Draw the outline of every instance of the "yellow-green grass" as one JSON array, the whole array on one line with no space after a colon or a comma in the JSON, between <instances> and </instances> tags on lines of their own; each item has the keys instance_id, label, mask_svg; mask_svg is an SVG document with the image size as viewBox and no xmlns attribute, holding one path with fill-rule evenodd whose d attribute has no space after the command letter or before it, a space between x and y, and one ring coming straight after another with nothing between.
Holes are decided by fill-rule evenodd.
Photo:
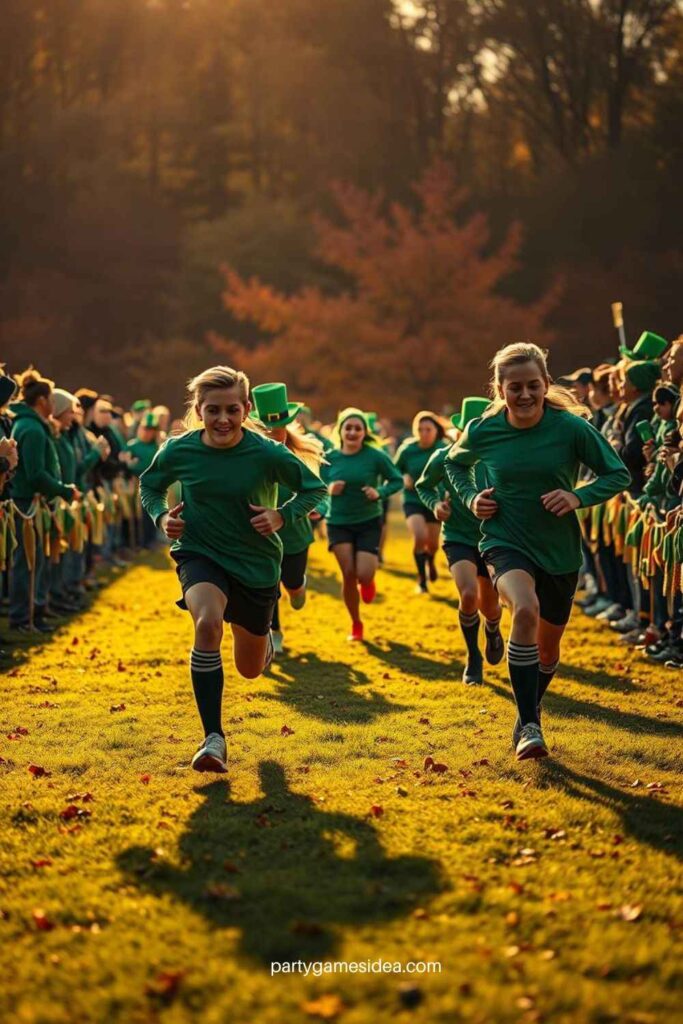
<instances>
[{"instance_id":1,"label":"yellow-green grass","mask_svg":"<svg viewBox=\"0 0 683 1024\"><path fill-rule=\"evenodd\" d=\"M483 688L462 685L463 653L453 589L443 564L431 597L415 596L410 546L402 524L394 522L376 603L364 611L367 645L350 644L334 563L321 541L312 548L309 601L302 612L282 609L288 653L259 681L236 678L226 638L225 718L229 740L229 776L198 776L187 767L200 734L188 674L190 618L174 606L178 584L164 557L148 558L102 592L92 609L31 651L2 682L0 722L0 1019L4 1022L298 1022L328 1014L344 1022L671 1021L680 1011L680 866L681 676L628 651L610 632L576 613L566 638L563 665L546 701L546 734L554 755L545 762L516 764L509 746L513 712L504 666L488 670ZM271 961L373 961L440 961L441 973L427 975L361 973L271 976ZM446 772L423 771L427 756L447 766ZM70 804L91 816L59 819ZM50 773L34 778L28 764ZM29 732L11 741L17 726Z\"/></svg>"}]
</instances>

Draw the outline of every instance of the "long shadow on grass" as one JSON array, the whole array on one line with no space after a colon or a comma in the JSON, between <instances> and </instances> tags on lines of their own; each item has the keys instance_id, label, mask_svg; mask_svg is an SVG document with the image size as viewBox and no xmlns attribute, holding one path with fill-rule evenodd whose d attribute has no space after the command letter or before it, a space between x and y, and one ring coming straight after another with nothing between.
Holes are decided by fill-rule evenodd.
<instances>
[{"instance_id":1,"label":"long shadow on grass","mask_svg":"<svg viewBox=\"0 0 683 1024\"><path fill-rule=\"evenodd\" d=\"M442 660L436 660L425 656L406 644L389 639L383 646L368 640L365 644L368 651L377 658L389 665L409 674L426 679L440 678L445 675L460 674L464 666L463 662L449 654Z\"/></svg>"},{"instance_id":2,"label":"long shadow on grass","mask_svg":"<svg viewBox=\"0 0 683 1024\"><path fill-rule=\"evenodd\" d=\"M597 689L605 689L616 690L620 692L636 692L646 690L643 685L623 676L615 676L604 670L591 670L576 666L563 663L558 670L558 676L567 678L580 684L593 686ZM633 668L633 673L637 672L637 668Z\"/></svg>"},{"instance_id":3,"label":"long shadow on grass","mask_svg":"<svg viewBox=\"0 0 683 1024\"><path fill-rule=\"evenodd\" d=\"M551 686L543 701L543 708L548 707L551 712L567 718L581 717L591 719L597 719L608 722L610 726L625 730L634 734L646 734L656 736L682 738L683 734L683 726L675 722L670 722L631 712L626 712L606 707L596 702L581 700L563 694ZM491 682L489 687L512 702L512 691Z\"/></svg>"},{"instance_id":4,"label":"long shadow on grass","mask_svg":"<svg viewBox=\"0 0 683 1024\"><path fill-rule=\"evenodd\" d=\"M178 844L182 867L171 866L149 847L130 847L117 858L118 867L142 889L157 896L169 895L187 904L212 927L240 928L240 951L267 969L272 961L314 960L334 953L338 944L337 927L380 923L407 916L413 908L444 888L437 863L421 856L388 857L370 820L319 809L309 796L291 792L280 764L267 760L258 766L263 797L245 804L230 800L228 782L214 781L197 791L205 798L191 818Z\"/></svg>"},{"instance_id":5,"label":"long shadow on grass","mask_svg":"<svg viewBox=\"0 0 683 1024\"><path fill-rule=\"evenodd\" d=\"M369 723L382 715L407 710L406 705L391 702L374 690L366 690L367 696L354 690L355 686L367 686L371 681L367 675L359 669L340 662L327 660L310 651L296 659L278 658L274 670L269 675L269 680L276 685L276 692L264 695L267 699L280 702L306 715L328 722Z\"/></svg>"},{"instance_id":6,"label":"long shadow on grass","mask_svg":"<svg viewBox=\"0 0 683 1024\"><path fill-rule=\"evenodd\" d=\"M307 589L310 591L336 597L341 597L341 580L336 574L320 568L310 570L307 576Z\"/></svg>"},{"instance_id":7,"label":"long shadow on grass","mask_svg":"<svg viewBox=\"0 0 683 1024\"><path fill-rule=\"evenodd\" d=\"M670 803L663 802L657 797L623 791L599 779L579 773L558 761L549 761L541 764L542 778L551 785L579 800L586 800L606 807L618 814L621 819L624 830L636 839L678 859L683 859L683 809Z\"/></svg>"}]
</instances>

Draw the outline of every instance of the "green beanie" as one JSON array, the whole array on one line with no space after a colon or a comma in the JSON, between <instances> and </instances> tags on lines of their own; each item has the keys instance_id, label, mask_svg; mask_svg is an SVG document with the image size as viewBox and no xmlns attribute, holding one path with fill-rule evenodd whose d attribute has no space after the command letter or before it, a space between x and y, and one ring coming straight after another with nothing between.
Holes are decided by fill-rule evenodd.
<instances>
[{"instance_id":1,"label":"green beanie","mask_svg":"<svg viewBox=\"0 0 683 1024\"><path fill-rule=\"evenodd\" d=\"M660 377L661 370L658 362L648 361L633 362L625 371L625 376L634 388L643 393L651 393Z\"/></svg>"}]
</instances>

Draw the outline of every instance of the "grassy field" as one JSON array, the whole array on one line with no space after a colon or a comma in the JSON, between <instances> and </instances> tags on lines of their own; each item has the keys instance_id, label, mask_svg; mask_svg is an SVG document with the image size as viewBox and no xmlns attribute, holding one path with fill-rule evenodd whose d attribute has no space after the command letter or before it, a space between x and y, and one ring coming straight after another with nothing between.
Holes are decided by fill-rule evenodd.
<instances>
[{"instance_id":1,"label":"grassy field","mask_svg":"<svg viewBox=\"0 0 683 1024\"><path fill-rule=\"evenodd\" d=\"M177 580L161 555L136 566L102 593L91 610L33 650L1 681L0 714L0 1021L26 1024L68 1022L299 1022L334 1018L347 1024L376 1022L671 1022L680 1013L681 997L680 793L683 698L680 675L648 665L577 613L567 637L564 662L547 700L546 733L553 756L545 762L516 764L509 746L513 712L504 665L488 670L485 687L464 687L455 597L445 567L431 597L414 597L410 549L402 526L395 526L375 605L365 612L367 644L350 645L333 562L320 543L313 549L309 601L302 613L283 612L288 652L262 680L246 681L226 672L225 708L231 769L228 777L196 776L187 766L200 735L188 677L189 617L175 608ZM440 974L271 974L271 961L378 961L440 961ZM427 756L445 769L423 768Z\"/></svg>"}]
</instances>

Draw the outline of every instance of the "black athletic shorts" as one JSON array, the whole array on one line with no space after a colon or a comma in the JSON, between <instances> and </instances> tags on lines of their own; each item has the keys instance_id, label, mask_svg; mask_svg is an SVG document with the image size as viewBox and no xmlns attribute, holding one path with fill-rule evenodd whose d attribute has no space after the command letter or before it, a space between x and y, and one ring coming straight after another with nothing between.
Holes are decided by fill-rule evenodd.
<instances>
[{"instance_id":1,"label":"black athletic shorts","mask_svg":"<svg viewBox=\"0 0 683 1024\"><path fill-rule=\"evenodd\" d=\"M308 547L301 552L293 554L284 554L281 567L281 582L288 590L292 591L299 590L304 584L307 564L308 552Z\"/></svg>"},{"instance_id":2,"label":"black athletic shorts","mask_svg":"<svg viewBox=\"0 0 683 1024\"><path fill-rule=\"evenodd\" d=\"M178 607L187 610L184 595L189 588L198 583L212 583L224 592L227 598L224 620L242 627L253 635L262 636L267 635L271 627L273 612L278 593L278 585L266 588L252 588L237 579L207 556L190 552L172 552L183 593L183 598L177 602Z\"/></svg>"},{"instance_id":3,"label":"black athletic shorts","mask_svg":"<svg viewBox=\"0 0 683 1024\"><path fill-rule=\"evenodd\" d=\"M448 561L449 568L459 561L469 561L476 565L478 576L489 579L489 575L482 555L477 547L451 541L443 543L443 549Z\"/></svg>"},{"instance_id":4,"label":"black athletic shorts","mask_svg":"<svg viewBox=\"0 0 683 1024\"><path fill-rule=\"evenodd\" d=\"M439 521L431 510L422 504L413 503L413 504L404 504L404 514L406 519L410 516L415 514L420 515L424 518L427 523L438 523Z\"/></svg>"},{"instance_id":5,"label":"black athletic shorts","mask_svg":"<svg viewBox=\"0 0 683 1024\"><path fill-rule=\"evenodd\" d=\"M355 552L367 552L378 556L382 525L382 516L354 524L344 525L334 525L328 522L327 526L328 542L328 549L331 550L336 544L347 543L352 544Z\"/></svg>"},{"instance_id":6,"label":"black athletic shorts","mask_svg":"<svg viewBox=\"0 0 683 1024\"><path fill-rule=\"evenodd\" d=\"M562 574L551 574L537 565L523 553L515 549L503 547L497 547L484 552L483 557L496 588L498 581L505 573L515 569L524 570L535 579L535 590L539 601L541 618L553 625L563 626L569 621L578 581L578 572Z\"/></svg>"}]
</instances>

